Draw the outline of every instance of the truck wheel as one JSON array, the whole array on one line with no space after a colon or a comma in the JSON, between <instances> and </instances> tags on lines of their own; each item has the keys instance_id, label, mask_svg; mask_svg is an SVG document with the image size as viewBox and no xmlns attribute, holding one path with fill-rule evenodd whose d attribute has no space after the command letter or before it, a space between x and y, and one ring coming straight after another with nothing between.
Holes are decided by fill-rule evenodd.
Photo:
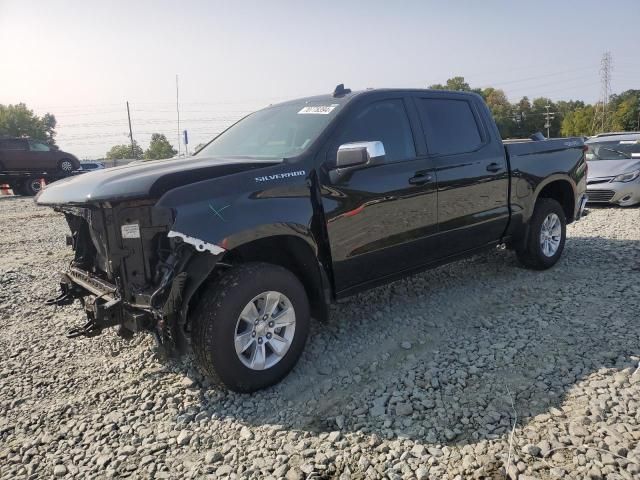
<instances>
[{"instance_id":1,"label":"truck wheel","mask_svg":"<svg viewBox=\"0 0 640 480\"><path fill-rule=\"evenodd\" d=\"M530 221L528 237L524 249L517 249L517 257L523 265L529 268L541 270L550 268L557 262L562 253L566 238L566 219L562 206L554 199L542 198L537 201Z\"/></svg>"},{"instance_id":2,"label":"truck wheel","mask_svg":"<svg viewBox=\"0 0 640 480\"><path fill-rule=\"evenodd\" d=\"M216 281L209 283L192 315L192 343L197 360L202 370L217 383L237 392L252 392L277 383L294 367L304 347L309 330L310 314L308 300L303 286L294 274L282 267L266 263L247 263L232 268Z\"/></svg>"},{"instance_id":3,"label":"truck wheel","mask_svg":"<svg viewBox=\"0 0 640 480\"><path fill-rule=\"evenodd\" d=\"M22 195L32 196L36 195L42 189L41 180L36 178L30 178L25 180L20 190Z\"/></svg>"},{"instance_id":4,"label":"truck wheel","mask_svg":"<svg viewBox=\"0 0 640 480\"><path fill-rule=\"evenodd\" d=\"M73 172L74 168L73 162L69 159L63 159L58 162L58 169L63 173L68 173Z\"/></svg>"}]
</instances>

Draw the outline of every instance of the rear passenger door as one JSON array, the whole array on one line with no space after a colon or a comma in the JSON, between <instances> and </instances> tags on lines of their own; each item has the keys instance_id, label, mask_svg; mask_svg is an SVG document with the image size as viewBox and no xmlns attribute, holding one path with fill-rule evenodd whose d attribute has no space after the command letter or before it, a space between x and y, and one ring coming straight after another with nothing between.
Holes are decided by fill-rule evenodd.
<instances>
[{"instance_id":1,"label":"rear passenger door","mask_svg":"<svg viewBox=\"0 0 640 480\"><path fill-rule=\"evenodd\" d=\"M480 108L484 108L474 97L467 95L429 93L414 96L430 158L434 164L438 181L438 221L440 234L439 251L443 257L476 248L497 240L502 236L509 219L508 199L509 177L503 145L495 130L485 122L491 119L483 119Z\"/></svg>"},{"instance_id":2,"label":"rear passenger door","mask_svg":"<svg viewBox=\"0 0 640 480\"><path fill-rule=\"evenodd\" d=\"M22 139L7 139L0 141L0 160L6 170L16 171L23 170L28 170L28 145L26 140Z\"/></svg>"}]
</instances>

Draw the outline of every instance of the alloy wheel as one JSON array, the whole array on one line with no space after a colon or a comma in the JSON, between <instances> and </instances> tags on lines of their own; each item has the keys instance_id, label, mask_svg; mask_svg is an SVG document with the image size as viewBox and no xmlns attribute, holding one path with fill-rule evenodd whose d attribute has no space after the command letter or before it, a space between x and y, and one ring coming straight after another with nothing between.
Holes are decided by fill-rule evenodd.
<instances>
[{"instance_id":1,"label":"alloy wheel","mask_svg":"<svg viewBox=\"0 0 640 480\"><path fill-rule=\"evenodd\" d=\"M284 294L274 291L267 291L256 296L244 307L236 323L234 343L237 356L245 366L253 370L265 370L272 367L282 360L289 349L294 338L296 323L295 312L291 302Z\"/></svg>"},{"instance_id":2,"label":"alloy wheel","mask_svg":"<svg viewBox=\"0 0 640 480\"><path fill-rule=\"evenodd\" d=\"M540 244L543 254L547 257L553 257L556 253L560 245L562 234L562 227L560 219L556 213L549 213L541 225L540 238Z\"/></svg>"}]
</instances>

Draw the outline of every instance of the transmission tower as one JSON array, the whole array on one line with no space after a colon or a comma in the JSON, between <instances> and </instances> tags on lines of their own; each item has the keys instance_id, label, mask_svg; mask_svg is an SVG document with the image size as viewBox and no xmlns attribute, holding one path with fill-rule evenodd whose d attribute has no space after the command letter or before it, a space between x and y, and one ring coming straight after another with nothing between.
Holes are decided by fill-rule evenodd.
<instances>
[{"instance_id":1,"label":"transmission tower","mask_svg":"<svg viewBox=\"0 0 640 480\"><path fill-rule=\"evenodd\" d=\"M608 131L609 119L608 105L611 94L611 82L612 60L611 53L607 51L602 56L600 69L601 85L601 93L599 101L596 107L596 111L594 117L592 129L593 133L598 133L597 130L604 132Z\"/></svg>"}]
</instances>

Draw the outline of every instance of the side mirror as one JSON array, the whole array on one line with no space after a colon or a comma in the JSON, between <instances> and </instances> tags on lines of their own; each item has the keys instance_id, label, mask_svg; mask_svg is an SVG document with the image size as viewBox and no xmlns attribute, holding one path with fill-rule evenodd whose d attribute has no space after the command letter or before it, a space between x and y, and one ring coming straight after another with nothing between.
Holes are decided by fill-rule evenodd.
<instances>
[{"instance_id":1,"label":"side mirror","mask_svg":"<svg viewBox=\"0 0 640 480\"><path fill-rule=\"evenodd\" d=\"M369 164L375 162L379 162L384 160L385 155L384 144L380 141L365 141L363 142L355 142L343 144L338 148L335 168L339 169Z\"/></svg>"}]
</instances>

